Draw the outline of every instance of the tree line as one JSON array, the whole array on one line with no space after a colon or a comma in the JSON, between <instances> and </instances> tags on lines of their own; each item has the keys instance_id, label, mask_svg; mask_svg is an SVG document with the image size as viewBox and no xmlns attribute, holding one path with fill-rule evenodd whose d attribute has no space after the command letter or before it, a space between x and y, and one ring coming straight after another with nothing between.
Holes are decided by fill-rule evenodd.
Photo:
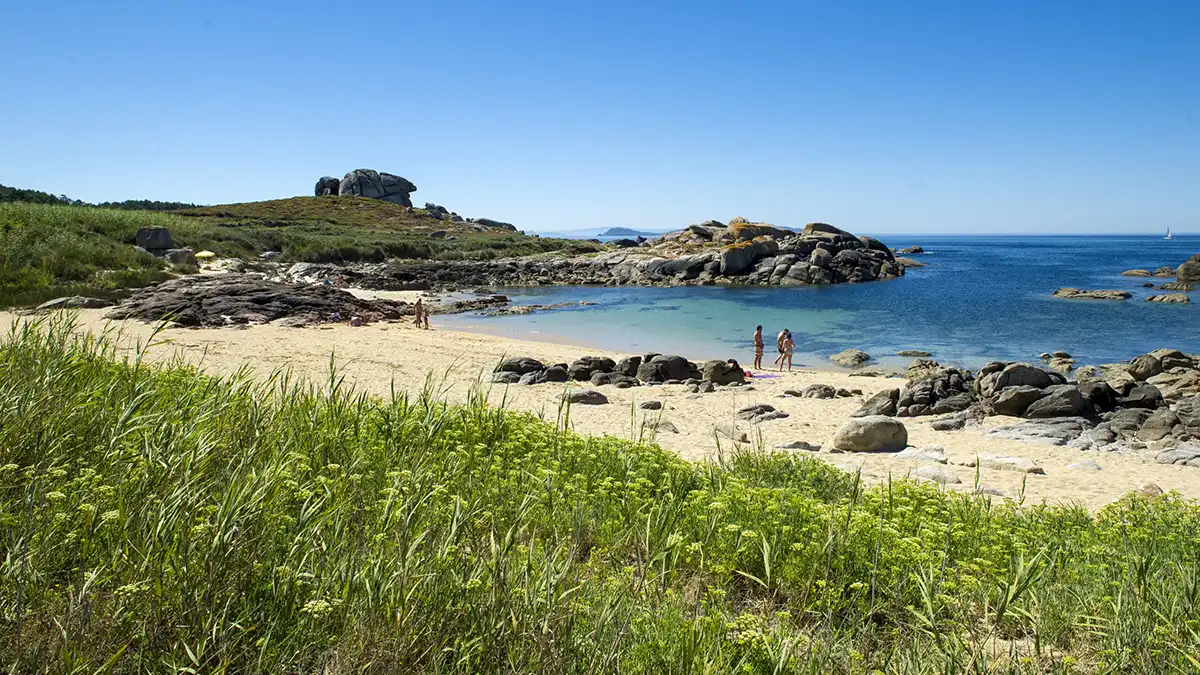
<instances>
[{"instance_id":1,"label":"tree line","mask_svg":"<svg viewBox=\"0 0 1200 675\"><path fill-rule=\"evenodd\" d=\"M106 202L94 204L71 198L65 195L54 195L43 191L11 187L0 184L0 203L7 202L21 202L41 204L52 204L96 207L101 208L124 210L164 211L198 207L199 205L191 203L148 200L128 200L117 202Z\"/></svg>"}]
</instances>

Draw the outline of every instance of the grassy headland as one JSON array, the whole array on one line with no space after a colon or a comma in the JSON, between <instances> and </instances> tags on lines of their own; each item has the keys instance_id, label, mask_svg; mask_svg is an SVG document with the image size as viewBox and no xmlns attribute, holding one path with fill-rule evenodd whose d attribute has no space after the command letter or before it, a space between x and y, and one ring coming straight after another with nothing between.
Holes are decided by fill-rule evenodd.
<instances>
[{"instance_id":1,"label":"grassy headland","mask_svg":"<svg viewBox=\"0 0 1200 675\"><path fill-rule=\"evenodd\" d=\"M134 234L142 226L169 227L177 246L212 251L222 257L252 259L266 251L280 251L285 261L335 262L380 261L395 257L433 259L483 259L557 251L574 253L598 250L599 246L589 242L537 238L497 228L475 229L471 224L434 220L418 208L411 213L394 204L355 197L298 197L289 199L162 212L118 210L76 205L20 203L0 203L0 307L28 305L63 295L81 294L111 297L124 289L158 282L170 274L160 260L134 252ZM430 237L438 231L445 236Z\"/></svg>"},{"instance_id":2,"label":"grassy headland","mask_svg":"<svg viewBox=\"0 0 1200 675\"><path fill-rule=\"evenodd\" d=\"M869 489L818 460L743 450L716 464L691 464L652 444L576 436L555 422L486 407L482 394L463 406L439 403L435 381L422 395L381 400L347 390L335 373L319 388L289 380L214 379L189 368L119 360L110 343L73 337L67 323L23 326L0 343L0 566L0 659L14 671L368 672L895 673L1195 672L1200 666L1200 506L1171 497L1131 495L1093 515L1080 508L1002 505L905 482Z\"/></svg>"}]
</instances>

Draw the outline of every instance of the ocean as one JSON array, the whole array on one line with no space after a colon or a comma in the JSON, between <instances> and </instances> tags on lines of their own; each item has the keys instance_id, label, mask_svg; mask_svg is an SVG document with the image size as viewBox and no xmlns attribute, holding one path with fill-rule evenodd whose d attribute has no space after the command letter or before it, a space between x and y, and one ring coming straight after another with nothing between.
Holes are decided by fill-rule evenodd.
<instances>
[{"instance_id":1,"label":"ocean","mask_svg":"<svg viewBox=\"0 0 1200 675\"><path fill-rule=\"evenodd\" d=\"M1160 236L888 236L881 239L891 247L923 246L926 254L911 256L928 266L907 271L904 278L879 282L808 287L593 287L571 286L501 289L515 304L585 302L591 305L519 316L485 317L471 314L438 318L441 325L526 339L564 342L634 354L647 352L678 353L693 359L735 358L744 364L752 363L752 335L755 325L763 324L770 362L775 334L782 328L790 328L798 344L793 364L829 367L828 355L852 346L868 352L881 365L903 367L912 360L894 356L901 349L929 350L942 364L977 367L990 360L1036 360L1041 352L1068 350L1081 365L1120 361L1163 346L1200 353L1200 306L1145 302L1146 295L1169 292L1143 288L1148 281L1158 285L1175 279L1122 277L1122 270L1178 265L1200 250L1200 235L1165 240ZM1134 296L1126 301L1061 300L1049 296L1063 286L1129 290Z\"/></svg>"}]
</instances>

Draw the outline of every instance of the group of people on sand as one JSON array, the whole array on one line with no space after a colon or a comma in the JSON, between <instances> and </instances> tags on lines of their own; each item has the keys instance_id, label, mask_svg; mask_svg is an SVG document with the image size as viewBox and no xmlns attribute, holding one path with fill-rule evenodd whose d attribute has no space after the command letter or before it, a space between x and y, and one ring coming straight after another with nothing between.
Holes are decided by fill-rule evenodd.
<instances>
[{"instance_id":1,"label":"group of people on sand","mask_svg":"<svg viewBox=\"0 0 1200 675\"><path fill-rule=\"evenodd\" d=\"M430 329L429 311L428 308L424 306L421 298L418 298L414 306L414 325L419 328Z\"/></svg>"},{"instance_id":2,"label":"group of people on sand","mask_svg":"<svg viewBox=\"0 0 1200 675\"><path fill-rule=\"evenodd\" d=\"M778 366L778 370L782 371L785 363L789 372L792 368L792 360L795 347L795 341L789 329L785 328L777 335L777 343L778 355L774 362ZM754 335L754 368L762 371L762 360L764 353L763 326L757 325Z\"/></svg>"}]
</instances>

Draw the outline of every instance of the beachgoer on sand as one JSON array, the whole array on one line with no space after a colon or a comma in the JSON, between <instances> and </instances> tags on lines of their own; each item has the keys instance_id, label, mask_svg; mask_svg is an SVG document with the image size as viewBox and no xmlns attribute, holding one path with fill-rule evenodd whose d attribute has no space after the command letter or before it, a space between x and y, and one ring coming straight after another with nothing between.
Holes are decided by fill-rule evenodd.
<instances>
[{"instance_id":1,"label":"beachgoer on sand","mask_svg":"<svg viewBox=\"0 0 1200 675\"><path fill-rule=\"evenodd\" d=\"M791 371L792 365L793 352L795 347L795 342L789 330L784 341L784 352L783 357L787 365L788 371ZM782 362L779 369L782 370Z\"/></svg>"},{"instance_id":2,"label":"beachgoer on sand","mask_svg":"<svg viewBox=\"0 0 1200 675\"><path fill-rule=\"evenodd\" d=\"M762 325L757 325L754 335L754 358L753 369L761 369L762 367L761 363L764 352L764 342L762 332Z\"/></svg>"},{"instance_id":3,"label":"beachgoer on sand","mask_svg":"<svg viewBox=\"0 0 1200 675\"><path fill-rule=\"evenodd\" d=\"M782 364L784 357L784 346L785 338L789 335L789 331L785 327L777 336L777 345L778 355L774 362L782 368Z\"/></svg>"},{"instance_id":4,"label":"beachgoer on sand","mask_svg":"<svg viewBox=\"0 0 1200 675\"><path fill-rule=\"evenodd\" d=\"M413 322L416 327L421 328L422 326L423 315L425 310L423 304L422 299L418 298L414 306L414 320Z\"/></svg>"}]
</instances>

